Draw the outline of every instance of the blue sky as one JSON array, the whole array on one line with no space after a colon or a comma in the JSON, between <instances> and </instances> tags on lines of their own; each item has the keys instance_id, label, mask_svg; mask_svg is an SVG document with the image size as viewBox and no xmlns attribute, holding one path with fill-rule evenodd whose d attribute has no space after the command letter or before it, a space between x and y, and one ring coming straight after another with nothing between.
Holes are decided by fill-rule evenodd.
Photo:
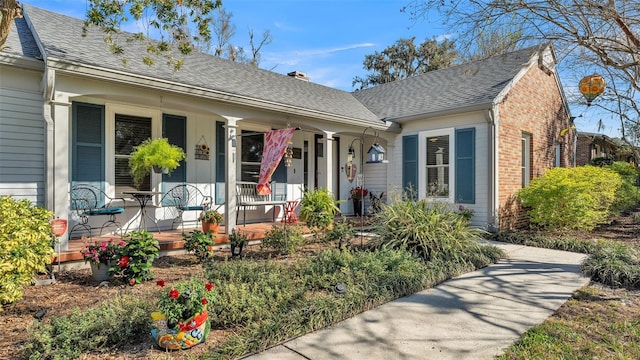
<instances>
[{"instance_id":1,"label":"blue sky","mask_svg":"<svg viewBox=\"0 0 640 360\"><path fill-rule=\"evenodd\" d=\"M268 28L274 41L262 49L261 68L284 74L296 70L307 73L312 82L347 91L353 91L352 83L353 77L367 75L362 65L365 56L382 50L401 38L416 37L416 43L435 37L439 40L449 36L444 26L432 15L430 19L413 22L409 15L400 11L410 0L223 0L224 9L233 14L231 21L236 27L236 35L232 42L249 50L248 32L251 28L258 38ZM619 136L618 121L612 121L592 107L574 106L571 113L575 116L583 114L575 120L579 131L598 132L611 136ZM23 0L20 2L79 18L84 19L87 3L83 0ZM565 92L575 91L577 85L563 81ZM597 121L602 118L608 126L603 130L597 131Z\"/></svg>"},{"instance_id":2,"label":"blue sky","mask_svg":"<svg viewBox=\"0 0 640 360\"><path fill-rule=\"evenodd\" d=\"M233 43L249 49L248 30L252 28L257 37L261 36L264 30L270 30L274 42L263 48L260 67L283 74L296 70L304 72L316 83L348 91L353 91L352 82L354 77L367 75L362 65L365 56L384 49L399 39L416 36L416 43L444 34L442 26L438 23L431 24L423 21L414 24L408 14L399 12L401 8L407 4L407 0L233 0L223 1L224 10L233 14L231 21L236 27L236 35ZM23 3L84 19L86 6L85 0L22 0Z\"/></svg>"}]
</instances>

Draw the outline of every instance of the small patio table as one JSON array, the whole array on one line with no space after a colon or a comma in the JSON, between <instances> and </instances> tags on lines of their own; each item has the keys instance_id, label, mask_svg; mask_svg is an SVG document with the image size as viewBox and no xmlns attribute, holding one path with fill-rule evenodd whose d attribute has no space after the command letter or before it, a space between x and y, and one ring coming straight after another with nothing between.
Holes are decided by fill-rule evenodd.
<instances>
[{"instance_id":1,"label":"small patio table","mask_svg":"<svg viewBox=\"0 0 640 360\"><path fill-rule=\"evenodd\" d=\"M124 191L123 194L128 195L135 199L139 203L140 211L130 222L126 232L128 232L130 226L136 219L140 220L138 227L139 232L142 229L147 229L146 224L146 219L151 220L155 225L159 233L160 231L157 221L147 213L146 208L148 203L155 195L159 195L163 194L162 192L150 191Z\"/></svg>"}]
</instances>

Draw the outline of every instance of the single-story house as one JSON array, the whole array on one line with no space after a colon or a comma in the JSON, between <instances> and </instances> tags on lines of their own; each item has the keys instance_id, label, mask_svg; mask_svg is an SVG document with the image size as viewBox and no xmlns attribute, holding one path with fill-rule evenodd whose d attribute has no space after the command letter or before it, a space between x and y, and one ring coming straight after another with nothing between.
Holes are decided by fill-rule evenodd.
<instances>
[{"instance_id":1,"label":"single-story house","mask_svg":"<svg viewBox=\"0 0 640 360\"><path fill-rule=\"evenodd\" d=\"M621 147L621 145L606 135L602 134L586 132L577 132L576 151L576 166L579 166L592 164L592 160L596 159L600 159L612 161L629 161L630 159L618 154Z\"/></svg>"},{"instance_id":2,"label":"single-story house","mask_svg":"<svg viewBox=\"0 0 640 360\"><path fill-rule=\"evenodd\" d=\"M110 52L99 29L91 28L86 37L82 36L83 20L25 5L23 18L16 18L5 48L0 55L0 194L26 198L53 211L57 217L78 221L70 207L69 191L72 185L87 182L98 186L112 197L131 187L127 164L131 148L146 138L165 137L185 150L188 159L173 174L151 174L147 189L161 193L180 183L193 184L213 199L214 205L227 216L227 231L235 227L236 210L235 183L256 180L265 133L274 129L299 128L293 135L290 167L279 166L273 175L278 195L291 200L300 198L304 188L325 188L338 199L348 200L350 189L360 184L378 196L383 191L389 199L410 186L417 197L449 203L455 210L460 204L475 211L471 224L487 228L509 228L516 217L514 193L551 167L574 165L574 131L560 135L560 130L570 126L570 115L559 78L552 44L544 44L354 92L347 92L312 83L298 72L283 75L201 53L184 56L184 66L176 72L159 59L155 66L144 65L135 55L146 53L144 43L126 43L127 64ZM271 220L274 211L283 216L276 206L250 208L246 215L249 221ZM162 227L169 225L158 194L148 209ZM364 161L370 148L384 151L386 162L371 163ZM138 212L134 201L119 216L124 223ZM354 214L351 201L340 203L342 214ZM355 178L351 166L346 166L350 148L354 149ZM68 240L66 235L60 238L63 250ZM194 223L198 214L185 214Z\"/></svg>"}]
</instances>

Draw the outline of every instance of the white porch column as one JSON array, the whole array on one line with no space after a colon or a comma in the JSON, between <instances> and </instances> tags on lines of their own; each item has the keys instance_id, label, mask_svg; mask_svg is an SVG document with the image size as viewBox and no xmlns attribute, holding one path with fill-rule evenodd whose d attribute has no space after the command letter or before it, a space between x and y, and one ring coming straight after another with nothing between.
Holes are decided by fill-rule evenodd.
<instances>
[{"instance_id":1,"label":"white porch column","mask_svg":"<svg viewBox=\"0 0 640 360\"><path fill-rule=\"evenodd\" d=\"M227 234L230 234L236 225L237 210L236 201L236 165L237 143L240 139L237 135L237 119L233 118L228 118L225 127L225 136L226 142L225 151L226 155L225 170L226 177L225 180L225 223Z\"/></svg>"},{"instance_id":2,"label":"white porch column","mask_svg":"<svg viewBox=\"0 0 640 360\"><path fill-rule=\"evenodd\" d=\"M329 193L333 193L333 180L334 176L333 172L334 168L333 155L333 144L332 144L334 132L328 131L324 131L325 147L324 145L325 152L324 157L325 155L325 180L326 188ZM340 195L338 194L334 194L335 196Z\"/></svg>"},{"instance_id":3,"label":"white porch column","mask_svg":"<svg viewBox=\"0 0 640 360\"><path fill-rule=\"evenodd\" d=\"M68 226L70 223L70 205L69 192L71 179L69 170L70 168L70 124L71 120L70 111L70 103L63 101L47 102L44 107L45 115L46 120L49 116L52 121L49 125L47 131L47 191L49 192L47 199L52 202L47 204L47 208L54 212L54 216L68 221ZM61 250L68 250L69 227L66 234L58 238Z\"/></svg>"}]
</instances>

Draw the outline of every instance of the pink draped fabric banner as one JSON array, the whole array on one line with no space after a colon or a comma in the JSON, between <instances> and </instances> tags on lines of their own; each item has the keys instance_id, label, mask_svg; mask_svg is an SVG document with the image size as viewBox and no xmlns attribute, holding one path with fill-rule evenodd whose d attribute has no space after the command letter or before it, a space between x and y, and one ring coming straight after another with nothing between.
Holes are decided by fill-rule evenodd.
<instances>
[{"instance_id":1,"label":"pink draped fabric banner","mask_svg":"<svg viewBox=\"0 0 640 360\"><path fill-rule=\"evenodd\" d=\"M271 190L269 184L271 177L281 160L294 133L295 128L290 128L286 129L274 130L266 133L259 177L257 188L258 195L267 195L271 194Z\"/></svg>"}]
</instances>

